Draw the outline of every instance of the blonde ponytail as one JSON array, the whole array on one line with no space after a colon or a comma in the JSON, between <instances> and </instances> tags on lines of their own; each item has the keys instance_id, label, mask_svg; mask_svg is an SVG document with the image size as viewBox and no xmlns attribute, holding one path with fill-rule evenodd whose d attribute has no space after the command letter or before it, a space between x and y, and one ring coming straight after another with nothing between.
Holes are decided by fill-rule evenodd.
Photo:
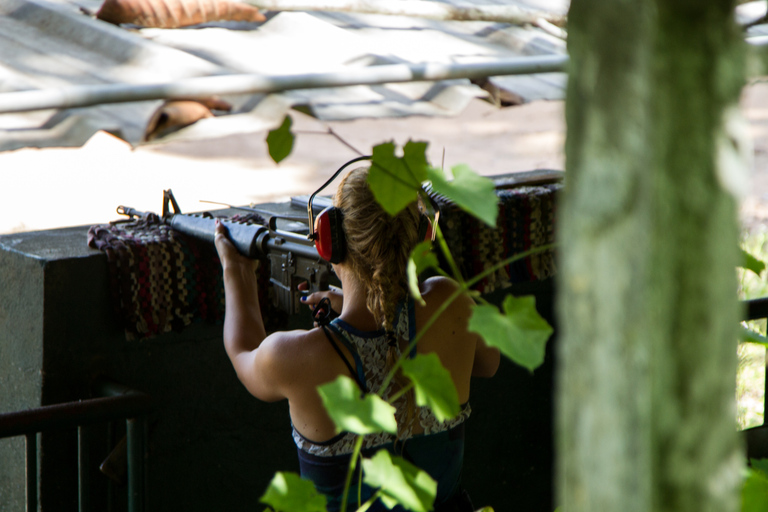
<instances>
[{"instance_id":1,"label":"blonde ponytail","mask_svg":"<svg viewBox=\"0 0 768 512\"><path fill-rule=\"evenodd\" d=\"M399 352L394 326L397 307L407 296L406 271L410 253L418 242L419 211L415 201L395 216L389 215L376 201L367 182L368 168L359 168L350 172L339 185L334 202L344 213L343 225L347 243L347 255L344 262L367 289L367 307L387 333L389 345L387 355L388 368L394 367ZM405 395L407 413L405 425L399 425L400 434L407 429L415 414L413 391ZM398 370L393 379L395 384L402 389L409 382Z\"/></svg>"}]
</instances>

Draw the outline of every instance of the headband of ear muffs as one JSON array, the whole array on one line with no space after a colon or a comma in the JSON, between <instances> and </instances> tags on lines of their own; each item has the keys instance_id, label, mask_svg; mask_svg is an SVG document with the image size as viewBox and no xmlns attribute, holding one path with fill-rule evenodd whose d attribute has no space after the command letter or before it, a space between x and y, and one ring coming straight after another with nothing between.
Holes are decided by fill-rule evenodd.
<instances>
[{"instance_id":1,"label":"headband of ear muffs","mask_svg":"<svg viewBox=\"0 0 768 512\"><path fill-rule=\"evenodd\" d=\"M343 228L343 214L341 209L331 206L322 211L318 216L315 222L315 246L321 258L331 263L336 264L341 263L344 259L346 255L346 240Z\"/></svg>"},{"instance_id":2,"label":"headband of ear muffs","mask_svg":"<svg viewBox=\"0 0 768 512\"><path fill-rule=\"evenodd\" d=\"M309 238L313 240L319 255L322 259L334 264L341 263L346 256L347 246L343 225L343 211L333 206L326 208L314 220L312 207L314 197L341 173L345 168L353 163L363 160L370 160L371 156L361 156L353 159L341 166L330 179L310 196L307 206L310 230ZM419 240L426 240L430 239L434 241L434 229L428 215L421 214L419 224ZM427 196L436 213L435 221L436 223L439 215L439 208L433 197Z\"/></svg>"}]
</instances>

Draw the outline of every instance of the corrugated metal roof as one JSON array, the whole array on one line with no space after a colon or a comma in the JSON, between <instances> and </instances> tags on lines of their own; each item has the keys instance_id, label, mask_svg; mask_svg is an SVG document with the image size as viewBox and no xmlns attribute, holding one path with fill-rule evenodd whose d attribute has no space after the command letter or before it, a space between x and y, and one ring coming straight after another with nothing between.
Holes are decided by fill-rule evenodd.
<instances>
[{"instance_id":1,"label":"corrugated metal roof","mask_svg":"<svg viewBox=\"0 0 768 512\"><path fill-rule=\"evenodd\" d=\"M126 83L145 84L197 76L245 73L278 74L324 72L356 66L426 62L477 62L512 56L565 53L564 42L536 28L485 22L445 22L407 17L337 13L269 12L264 23L219 22L178 29L118 27L84 15L80 7L96 12L101 0L4 0L0 4L0 92L61 87L74 84ZM234 106L230 114L204 120L173 134L171 138L198 138L262 130L276 126L290 108L298 108L322 120L342 120L366 117L451 116L460 113L473 98L488 94L483 88L464 79L430 83L410 83L291 91L270 96L246 95L224 98ZM115 133L134 145L141 143L147 123L161 102L151 101L76 109L0 115L0 151L28 146L75 146L83 144L97 129ZM493 77L485 87L514 102L563 98L564 74L552 73L540 75ZM529 0L525 2L500 2L559 13L567 11L567 0Z\"/></svg>"}]
</instances>

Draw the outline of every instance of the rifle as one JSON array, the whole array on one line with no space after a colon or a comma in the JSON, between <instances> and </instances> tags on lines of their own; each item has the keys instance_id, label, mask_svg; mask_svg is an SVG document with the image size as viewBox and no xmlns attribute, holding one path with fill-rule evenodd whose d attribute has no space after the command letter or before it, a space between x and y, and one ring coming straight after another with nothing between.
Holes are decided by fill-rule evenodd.
<instances>
[{"instance_id":1,"label":"rifle","mask_svg":"<svg viewBox=\"0 0 768 512\"><path fill-rule=\"evenodd\" d=\"M300 310L300 296L305 293L328 290L332 278L337 285L338 281L333 273L331 264L321 259L312 240L301 234L276 229L277 218L307 222L305 218L275 215L247 207L247 210L270 215L268 226L219 219L228 229L230 239L240 254L252 259L266 257L270 264L270 280L275 292L273 299L274 305L291 316ZM164 190L163 213L158 218L174 230L206 242L214 244L216 219L212 215L190 214L182 214L171 190ZM127 206L117 206L117 213L131 218L135 217L146 218L151 215L157 215L150 212L141 212ZM307 282L307 290L299 291L297 286L303 282Z\"/></svg>"}]
</instances>

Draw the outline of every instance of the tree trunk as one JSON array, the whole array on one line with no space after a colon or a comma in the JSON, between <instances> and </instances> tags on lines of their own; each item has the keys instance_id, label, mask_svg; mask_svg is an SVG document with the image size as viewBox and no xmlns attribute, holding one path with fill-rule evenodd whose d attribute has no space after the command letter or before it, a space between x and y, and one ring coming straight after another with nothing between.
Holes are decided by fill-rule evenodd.
<instances>
[{"instance_id":1,"label":"tree trunk","mask_svg":"<svg viewBox=\"0 0 768 512\"><path fill-rule=\"evenodd\" d=\"M732 16L733 0L638 0L634 1L572 0L569 16L569 48L571 66L567 98L566 187L560 210L560 273L558 305L561 331L558 383L558 501L564 511L729 512L737 510L742 461L735 420L736 329L739 317L734 266L738 264L737 204L732 192L741 185L743 169L726 121L733 117L743 79L743 46Z\"/></svg>"}]
</instances>

